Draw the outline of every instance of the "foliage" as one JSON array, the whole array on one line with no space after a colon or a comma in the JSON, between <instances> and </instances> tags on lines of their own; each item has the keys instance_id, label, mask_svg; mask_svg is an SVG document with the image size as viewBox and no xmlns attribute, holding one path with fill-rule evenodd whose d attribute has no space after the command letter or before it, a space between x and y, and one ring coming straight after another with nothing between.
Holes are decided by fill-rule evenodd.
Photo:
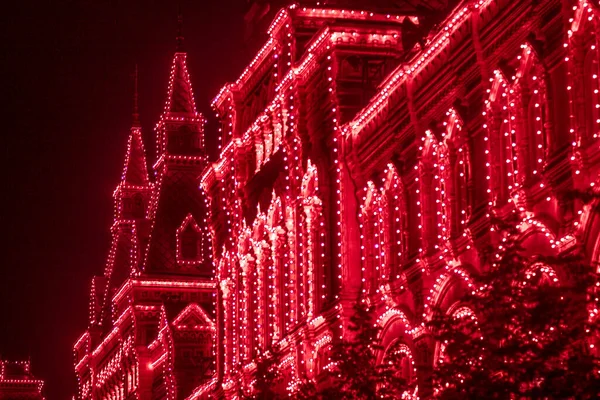
<instances>
[{"instance_id":1,"label":"foliage","mask_svg":"<svg viewBox=\"0 0 600 400\"><path fill-rule=\"evenodd\" d=\"M254 381L252 393L248 395L239 392L239 396L244 399L251 400L273 400L285 397L279 394L279 390L283 379L278 367L280 362L280 354L274 350L266 351L263 356L259 357L256 363L256 368L254 374Z\"/></svg>"},{"instance_id":2,"label":"foliage","mask_svg":"<svg viewBox=\"0 0 600 400\"><path fill-rule=\"evenodd\" d=\"M600 332L597 318L590 318L589 311L597 308L596 286L599 281L596 268L585 263L578 253L559 257L527 257L514 224L497 221L497 227L505 236L498 252L490 252L490 268L481 275L474 277L473 290L463 296L461 303L471 309L473 313L449 314L437 309L429 325L443 350L433 374L435 397L442 399L470 399L493 398L503 399L542 398L598 398L600 385L600 364L594 346Z\"/></svg>"},{"instance_id":3,"label":"foliage","mask_svg":"<svg viewBox=\"0 0 600 400\"><path fill-rule=\"evenodd\" d=\"M377 354L383 350L378 336L382 328L373 321L374 306L369 306L365 300L359 300L354 306L354 313L350 318L348 329L351 337L333 343L331 353L332 369L324 386L320 391L315 390L315 386L309 383L302 386L298 398L343 399L396 399L401 398L403 393L409 389L409 384L399 374L395 365L398 360L393 358L388 358L382 362L378 362Z\"/></svg>"}]
</instances>

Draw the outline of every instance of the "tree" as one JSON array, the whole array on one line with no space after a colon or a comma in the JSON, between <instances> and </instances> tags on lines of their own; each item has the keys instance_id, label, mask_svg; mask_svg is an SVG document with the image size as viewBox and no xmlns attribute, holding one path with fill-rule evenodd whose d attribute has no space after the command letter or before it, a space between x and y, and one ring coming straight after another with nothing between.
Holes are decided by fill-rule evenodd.
<instances>
[{"instance_id":1,"label":"tree","mask_svg":"<svg viewBox=\"0 0 600 400\"><path fill-rule=\"evenodd\" d=\"M279 371L280 355L277 351L269 350L259 357L256 363L256 368L254 372L254 379L251 394L249 395L244 394L242 389L240 387L239 397L248 400L256 400L260 399L271 400L287 397L288 396L280 396L278 389L280 389L280 385L283 380L283 377Z\"/></svg>"},{"instance_id":2,"label":"tree","mask_svg":"<svg viewBox=\"0 0 600 400\"><path fill-rule=\"evenodd\" d=\"M470 399L493 398L502 399L575 398L579 399L598 398L600 385L600 364L595 347L600 332L598 321L593 310L597 308L597 293L598 275L595 267L586 264L577 252L568 256L530 258L524 251L512 222L504 223L497 221L497 228L505 233L503 242L498 251L490 252L489 269L479 276L474 277L473 291L466 293L460 301L463 312L449 314L442 310L436 310L429 326L440 345L440 360L434 367L433 380L436 399Z\"/></svg>"},{"instance_id":3,"label":"tree","mask_svg":"<svg viewBox=\"0 0 600 400\"><path fill-rule=\"evenodd\" d=\"M350 318L348 329L351 337L336 341L332 344L331 359L333 367L329 375L329 381L325 384L326 388L319 391L310 383L302 385L298 398L344 399L396 399L401 398L403 393L409 389L409 384L399 374L395 366L397 361L393 356L389 357L382 362L377 361L377 353L384 350L379 338L381 327L373 321L374 311L374 306L368 305L366 299L359 299L354 306L354 313Z\"/></svg>"}]
</instances>

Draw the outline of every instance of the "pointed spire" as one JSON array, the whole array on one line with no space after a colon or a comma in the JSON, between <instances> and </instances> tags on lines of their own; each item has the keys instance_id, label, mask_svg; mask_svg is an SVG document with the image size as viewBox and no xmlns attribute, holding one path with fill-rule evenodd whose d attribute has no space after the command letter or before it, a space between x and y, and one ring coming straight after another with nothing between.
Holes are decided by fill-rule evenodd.
<instances>
[{"instance_id":1,"label":"pointed spire","mask_svg":"<svg viewBox=\"0 0 600 400\"><path fill-rule=\"evenodd\" d=\"M138 66L136 63L135 67L134 78L134 97L133 118L133 127L139 127L141 126L139 118L138 97L139 99L138 90Z\"/></svg>"},{"instance_id":2,"label":"pointed spire","mask_svg":"<svg viewBox=\"0 0 600 400\"><path fill-rule=\"evenodd\" d=\"M179 4L178 13L177 46L171 70L167 98L165 106L164 114L173 113L179 113L188 114L195 117L197 113L195 103L193 97L193 93L186 63L187 54L183 48L183 18L181 10L181 6Z\"/></svg>"},{"instance_id":3,"label":"pointed spire","mask_svg":"<svg viewBox=\"0 0 600 400\"><path fill-rule=\"evenodd\" d=\"M149 180L144 148L141 133L141 129L138 127L133 127L130 133L125 161L121 181L122 185L145 186L149 184Z\"/></svg>"},{"instance_id":4,"label":"pointed spire","mask_svg":"<svg viewBox=\"0 0 600 400\"><path fill-rule=\"evenodd\" d=\"M145 186L149 184L149 180L148 175L144 148L141 133L141 126L139 118L138 96L138 67L136 63L133 77L134 79L134 100L132 118L133 120L128 142L126 157L124 163L124 167L121 179L121 185Z\"/></svg>"},{"instance_id":5,"label":"pointed spire","mask_svg":"<svg viewBox=\"0 0 600 400\"><path fill-rule=\"evenodd\" d=\"M183 47L184 43L183 28L183 16L181 4L180 2L178 5L178 17L177 26L176 47L176 52L184 52L184 48Z\"/></svg>"},{"instance_id":6,"label":"pointed spire","mask_svg":"<svg viewBox=\"0 0 600 400\"><path fill-rule=\"evenodd\" d=\"M172 113L181 113L190 115L195 117L197 113L191 84L186 62L186 58L187 54L182 52L176 52L174 57L170 75L167 99L164 112L165 114Z\"/></svg>"}]
</instances>

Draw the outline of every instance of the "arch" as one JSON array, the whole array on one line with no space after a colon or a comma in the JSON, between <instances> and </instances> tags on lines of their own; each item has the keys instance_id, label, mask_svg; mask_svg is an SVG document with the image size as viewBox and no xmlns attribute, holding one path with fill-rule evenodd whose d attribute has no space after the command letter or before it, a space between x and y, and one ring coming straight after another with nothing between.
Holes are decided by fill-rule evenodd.
<instances>
[{"instance_id":1,"label":"arch","mask_svg":"<svg viewBox=\"0 0 600 400\"><path fill-rule=\"evenodd\" d=\"M384 226L385 226L382 199L381 194L372 181L368 181L363 199L363 204L360 210L359 218L361 234L361 251L363 291L373 295L377 289L380 279L387 278L383 271L383 267L385 259Z\"/></svg>"},{"instance_id":2,"label":"arch","mask_svg":"<svg viewBox=\"0 0 600 400\"><path fill-rule=\"evenodd\" d=\"M598 105L598 58L598 54L595 47L586 52L583 62L583 74L584 84L582 85L583 89L584 109L584 124L586 135L595 139L598 137L598 122L600 115L597 107Z\"/></svg>"},{"instance_id":3,"label":"arch","mask_svg":"<svg viewBox=\"0 0 600 400\"><path fill-rule=\"evenodd\" d=\"M491 81L491 87L488 91L490 99L486 101L486 113L488 120L487 124L489 140L488 154L490 155L490 170L491 186L488 191L491 196L490 202L497 207L502 207L512 200L512 195L520 186L518 178L519 170L517 152L517 126L518 122L516 113L517 107L515 92L509 80L504 76L500 70L496 70Z\"/></svg>"},{"instance_id":4,"label":"arch","mask_svg":"<svg viewBox=\"0 0 600 400\"><path fill-rule=\"evenodd\" d=\"M448 315L458 319L467 318L474 319L476 324L476 316L472 309L467 305L459 301L457 301L449 307L446 313ZM435 343L434 358L434 365L438 365L446 361L445 349L445 345L439 341Z\"/></svg>"},{"instance_id":5,"label":"arch","mask_svg":"<svg viewBox=\"0 0 600 400\"><path fill-rule=\"evenodd\" d=\"M547 95L546 72L538 56L529 44L523 44L521 54L517 57L520 62L517 72L515 85L518 89L522 107L524 132L522 142L526 143L527 154L523 154L525 170L529 179L539 177L544 169L549 149L550 141L549 132L547 128L549 121L548 112Z\"/></svg>"},{"instance_id":6,"label":"arch","mask_svg":"<svg viewBox=\"0 0 600 400\"><path fill-rule=\"evenodd\" d=\"M441 150L446 152L440 160L441 169L440 173L443 177L443 186L447 204L445 208L446 216L446 228L450 237L456 237L463 234L471 215L472 200L469 188L471 176L472 176L469 149L466 136L463 130L463 121L452 107L446 114L447 119L443 122L444 128L444 145Z\"/></svg>"},{"instance_id":7,"label":"arch","mask_svg":"<svg viewBox=\"0 0 600 400\"><path fill-rule=\"evenodd\" d=\"M569 37L569 62L572 87L570 91L573 115L576 123L575 131L577 135L575 139L579 146L585 147L599 137L600 133L600 79L599 18L593 6L587 1L580 0L575 8L575 12L572 19L571 28L568 33Z\"/></svg>"},{"instance_id":8,"label":"arch","mask_svg":"<svg viewBox=\"0 0 600 400\"><path fill-rule=\"evenodd\" d=\"M269 268L265 270L264 280L270 284L266 287L267 294L267 298L280 299L278 304L272 301L268 301L268 325L269 335L273 341L278 341L283 335L285 318L283 302L286 287L288 283L289 273L289 264L287 261L287 233L285 229L285 224L281 198L277 196L273 190L273 199L267 212L267 226L269 233L269 243L271 247L271 253L272 261L268 264Z\"/></svg>"},{"instance_id":9,"label":"arch","mask_svg":"<svg viewBox=\"0 0 600 400\"><path fill-rule=\"evenodd\" d=\"M304 175L302 181L301 190L303 197L308 197L313 195L317 193L319 185L318 184L318 173L316 165L314 165L310 159L307 162L306 172Z\"/></svg>"},{"instance_id":10,"label":"arch","mask_svg":"<svg viewBox=\"0 0 600 400\"><path fill-rule=\"evenodd\" d=\"M266 223L269 227L273 228L279 226L283 224L283 217L282 202L280 197L276 195L275 190L273 190L272 195L272 199L269 205L266 215Z\"/></svg>"},{"instance_id":11,"label":"arch","mask_svg":"<svg viewBox=\"0 0 600 400\"><path fill-rule=\"evenodd\" d=\"M546 264L540 262L536 262L528 268L525 272L525 279L529 280L534 278L540 275L540 282L544 282L552 285L557 284L560 280L555 270L550 266Z\"/></svg>"},{"instance_id":12,"label":"arch","mask_svg":"<svg viewBox=\"0 0 600 400\"><path fill-rule=\"evenodd\" d=\"M439 249L440 240L442 236L440 227L443 213L441 209L443 200L440 197L439 174L438 163L438 141L431 131L427 130L421 139L423 143L419 148L421 152L419 165L420 199L420 204L421 208L420 212L423 246L426 253L431 253Z\"/></svg>"},{"instance_id":13,"label":"arch","mask_svg":"<svg viewBox=\"0 0 600 400\"><path fill-rule=\"evenodd\" d=\"M558 242L556 233L548 225L532 215L527 215L517 226L519 233L518 241L525 250L533 254L544 255L553 255L557 253L556 247Z\"/></svg>"},{"instance_id":14,"label":"arch","mask_svg":"<svg viewBox=\"0 0 600 400\"><path fill-rule=\"evenodd\" d=\"M588 0L578 0L577 4L575 7L575 12L572 19L571 28L569 34L571 35L585 30L586 22L593 20L595 15L592 6L588 4Z\"/></svg>"},{"instance_id":15,"label":"arch","mask_svg":"<svg viewBox=\"0 0 600 400\"><path fill-rule=\"evenodd\" d=\"M390 344L384 351L382 363L388 363L393 366L397 375L396 376L404 380L408 384L414 383L417 378L417 370L413 356L413 352L409 346L400 339L397 339ZM408 391L402 394L402 398L419 398L416 394L417 390L415 387L414 394Z\"/></svg>"},{"instance_id":16,"label":"arch","mask_svg":"<svg viewBox=\"0 0 600 400\"><path fill-rule=\"evenodd\" d=\"M402 264L406 262L408 254L408 237L407 228L408 222L406 198L404 186L396 168L392 163L389 163L385 171L384 184L382 194L384 201L384 241L386 250L385 273L391 278L399 279Z\"/></svg>"},{"instance_id":17,"label":"arch","mask_svg":"<svg viewBox=\"0 0 600 400\"><path fill-rule=\"evenodd\" d=\"M398 306L389 308L387 308L377 316L376 321L378 325L382 328L379 334L380 337L384 346L392 339L403 335L407 338L411 337L415 331L415 327L408 316L409 315Z\"/></svg>"},{"instance_id":18,"label":"arch","mask_svg":"<svg viewBox=\"0 0 600 400\"><path fill-rule=\"evenodd\" d=\"M439 250L441 246L446 246L449 240L465 233L465 228L471 214L471 196L469 188L469 182L471 175L471 166L467 139L463 131L463 122L454 109L450 108L447 113L438 135L428 129L422 138L420 170L421 215L425 245L428 251Z\"/></svg>"},{"instance_id":19,"label":"arch","mask_svg":"<svg viewBox=\"0 0 600 400\"><path fill-rule=\"evenodd\" d=\"M178 263L182 265L198 265L203 263L207 256L205 245L205 233L197 224L192 214L188 213L176 233L176 254Z\"/></svg>"},{"instance_id":20,"label":"arch","mask_svg":"<svg viewBox=\"0 0 600 400\"><path fill-rule=\"evenodd\" d=\"M594 202L585 206L581 216L581 222L578 229L581 231L580 240L584 250L586 261L600 266L600 201L594 201Z\"/></svg>"},{"instance_id":21,"label":"arch","mask_svg":"<svg viewBox=\"0 0 600 400\"><path fill-rule=\"evenodd\" d=\"M469 272L470 268L456 261L446 266L446 270L439 275L432 287L424 305L424 320L431 320L434 310L450 310L452 305L461 297L461 293L468 291L474 292L476 288Z\"/></svg>"},{"instance_id":22,"label":"arch","mask_svg":"<svg viewBox=\"0 0 600 400\"><path fill-rule=\"evenodd\" d=\"M452 208L452 197L455 189L453 179L453 169L451 145L448 141L444 140L437 144L435 154L436 156L434 166L435 171L434 180L435 184L434 189L436 193L435 204L437 227L437 239L439 243L446 243L450 238L452 234L452 219L454 215Z\"/></svg>"},{"instance_id":23,"label":"arch","mask_svg":"<svg viewBox=\"0 0 600 400\"><path fill-rule=\"evenodd\" d=\"M309 377L314 379L321 374L323 370L327 370L331 363L330 354L332 348L331 344L333 339L332 333L328 331L319 336L314 342L312 348L311 356L309 360L308 367Z\"/></svg>"},{"instance_id":24,"label":"arch","mask_svg":"<svg viewBox=\"0 0 600 400\"><path fill-rule=\"evenodd\" d=\"M303 208L301 229L302 233L302 265L300 269L300 278L303 282L302 287L304 291L303 298L305 302L304 308L309 318L320 312L323 305L328 299L331 288L326 286L327 278L324 263L326 233L323 211L323 202L320 197L317 167L308 159L307 170L303 178L301 187L302 197L301 207Z\"/></svg>"}]
</instances>

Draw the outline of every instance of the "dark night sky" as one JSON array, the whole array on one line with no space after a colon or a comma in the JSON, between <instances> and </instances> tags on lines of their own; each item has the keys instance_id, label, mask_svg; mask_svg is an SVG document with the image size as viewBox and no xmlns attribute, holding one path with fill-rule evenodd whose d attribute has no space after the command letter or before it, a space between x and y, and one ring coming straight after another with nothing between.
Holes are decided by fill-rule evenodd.
<instances>
[{"instance_id":1,"label":"dark night sky","mask_svg":"<svg viewBox=\"0 0 600 400\"><path fill-rule=\"evenodd\" d=\"M0 355L9 358L31 358L33 374L46 381L46 395L49 400L71 398L73 387L72 345L86 325L89 286L92 275L101 273L109 244L109 228L112 221L112 192L119 180L131 118L132 98L132 73L136 62L140 66L140 109L147 153L154 159L153 129L165 99L169 69L175 46L177 2L164 0L37 0L10 0L11 6L4 3L0 25L1 60L0 64L1 140L0 269ZM236 78L251 57L243 42L243 15L247 0L182 0L188 64L198 106L205 113L210 112L209 102L223 84ZM215 136L215 130L209 126L207 134Z\"/></svg>"}]
</instances>

